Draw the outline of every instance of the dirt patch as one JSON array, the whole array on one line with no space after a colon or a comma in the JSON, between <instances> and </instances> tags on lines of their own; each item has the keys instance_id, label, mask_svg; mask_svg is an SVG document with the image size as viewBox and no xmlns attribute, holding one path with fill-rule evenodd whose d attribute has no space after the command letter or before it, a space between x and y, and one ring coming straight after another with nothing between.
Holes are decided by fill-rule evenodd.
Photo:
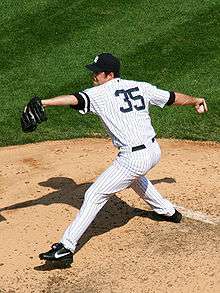
<instances>
[{"instance_id":1,"label":"dirt patch","mask_svg":"<svg viewBox=\"0 0 220 293\"><path fill-rule=\"evenodd\" d=\"M0 148L0 219L1 233L0 249L1 253L0 266L0 292L109 292L199 292L220 292L219 242L220 236L219 224L214 225L186 218L179 224L152 221L145 213L149 208L132 190L128 189L111 198L81 240L71 268L58 268L45 266L38 258L39 253L48 249L50 245L58 240L81 206L85 192L99 174L106 169L117 153L108 139L80 139L74 140L49 142ZM148 175L159 191L176 204L190 210L202 213L211 218L220 216L220 201L219 197L220 183L220 144L208 142L209 143L172 140L159 140L162 150L161 162Z\"/></svg>"}]
</instances>

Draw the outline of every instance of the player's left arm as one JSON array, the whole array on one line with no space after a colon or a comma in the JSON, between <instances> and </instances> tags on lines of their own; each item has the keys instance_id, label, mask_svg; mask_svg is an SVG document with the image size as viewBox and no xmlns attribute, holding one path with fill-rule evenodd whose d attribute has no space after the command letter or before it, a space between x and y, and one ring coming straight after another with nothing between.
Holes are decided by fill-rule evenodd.
<instances>
[{"instance_id":1,"label":"player's left arm","mask_svg":"<svg viewBox=\"0 0 220 293\"><path fill-rule=\"evenodd\" d=\"M59 96L53 98L41 100L42 103L44 107L55 106L69 106L75 110L77 110L81 113L83 114L91 112L93 112L93 106L88 95L85 89L85 91L80 92L76 92L72 94Z\"/></svg>"},{"instance_id":2,"label":"player's left arm","mask_svg":"<svg viewBox=\"0 0 220 293\"><path fill-rule=\"evenodd\" d=\"M74 95L61 95L63 96L59 96L47 99L43 99L41 100L42 104L44 107L55 106L77 106L78 104L78 100L76 96Z\"/></svg>"},{"instance_id":3,"label":"player's left arm","mask_svg":"<svg viewBox=\"0 0 220 293\"><path fill-rule=\"evenodd\" d=\"M21 118L20 118L22 130L25 132L30 132L34 131L37 127L38 124L42 122L47 120L46 111L45 113L45 108L51 106L70 106L74 108L74 109L78 109L83 108L85 104L84 99L80 96L79 98L77 93L75 94L69 95L59 96L52 98L46 99L42 99L42 100L38 97L32 97L31 99L25 107L23 112L21 114Z\"/></svg>"},{"instance_id":4,"label":"player's left arm","mask_svg":"<svg viewBox=\"0 0 220 293\"><path fill-rule=\"evenodd\" d=\"M198 114L199 113L203 113L208 111L208 109L206 101L204 97L198 98L188 95L176 92L174 94L174 98L173 105L181 106L185 106L189 105L194 106Z\"/></svg>"}]
</instances>

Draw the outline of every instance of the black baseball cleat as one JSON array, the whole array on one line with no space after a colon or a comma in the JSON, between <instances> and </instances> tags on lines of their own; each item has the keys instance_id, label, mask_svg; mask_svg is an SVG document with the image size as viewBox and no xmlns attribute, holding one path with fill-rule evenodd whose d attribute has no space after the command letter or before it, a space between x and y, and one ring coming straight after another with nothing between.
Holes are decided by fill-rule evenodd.
<instances>
[{"instance_id":1,"label":"black baseball cleat","mask_svg":"<svg viewBox=\"0 0 220 293\"><path fill-rule=\"evenodd\" d=\"M182 214L175 209L175 213L171 216L169 216L161 214L157 214L157 217L159 221L165 221L177 223L180 223L182 219Z\"/></svg>"},{"instance_id":2,"label":"black baseball cleat","mask_svg":"<svg viewBox=\"0 0 220 293\"><path fill-rule=\"evenodd\" d=\"M70 250L66 249L62 243L56 243L52 245L52 249L47 252L39 254L39 258L42 260L50 261L54 261L56 262L61 261L70 264L73 262L73 254Z\"/></svg>"}]
</instances>

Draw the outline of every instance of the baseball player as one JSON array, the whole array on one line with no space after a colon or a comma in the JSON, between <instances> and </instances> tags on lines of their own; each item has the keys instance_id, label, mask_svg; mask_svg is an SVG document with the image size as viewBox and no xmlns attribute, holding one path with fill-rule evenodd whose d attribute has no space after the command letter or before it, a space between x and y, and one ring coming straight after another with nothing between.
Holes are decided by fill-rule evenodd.
<instances>
[{"instance_id":1,"label":"baseball player","mask_svg":"<svg viewBox=\"0 0 220 293\"><path fill-rule=\"evenodd\" d=\"M53 244L50 250L39 255L40 259L51 261L65 261L71 263L73 260L73 256L77 243L102 208L113 194L130 187L158 214L161 220L177 223L180 223L182 217L181 213L177 211L171 202L163 197L155 188L145 175L147 172L159 162L161 153L159 145L156 139L156 134L151 122L149 111L149 107L153 105L161 107L173 105L189 105L194 106L197 112L200 113L208 111L205 98L198 98L175 92L158 89L157 87L145 82L120 79L120 63L119 59L109 53L102 53L95 57L94 62L85 66L92 72L92 79L94 87L68 95L60 96L49 99L45 99L41 100L35 97L29 102L22 115L21 122L24 131L33 131L39 123L46 120L45 108L52 106L64 106L68 105L83 114L91 112L96 114L100 117L112 140L113 145L120 150L116 158L108 168L95 181L86 192L82 206L76 217L66 230L58 243Z\"/></svg>"}]
</instances>

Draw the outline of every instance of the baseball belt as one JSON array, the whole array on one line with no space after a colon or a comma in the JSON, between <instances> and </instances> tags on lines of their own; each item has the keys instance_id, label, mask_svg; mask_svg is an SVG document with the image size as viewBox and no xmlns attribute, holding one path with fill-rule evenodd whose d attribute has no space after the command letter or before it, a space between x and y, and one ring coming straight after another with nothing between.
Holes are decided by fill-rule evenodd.
<instances>
[{"instance_id":1,"label":"baseball belt","mask_svg":"<svg viewBox=\"0 0 220 293\"><path fill-rule=\"evenodd\" d=\"M140 145L132 147L132 152L144 149L147 147L143 144L141 145ZM154 142L156 137L154 137L153 139L152 137L152 142Z\"/></svg>"}]
</instances>

